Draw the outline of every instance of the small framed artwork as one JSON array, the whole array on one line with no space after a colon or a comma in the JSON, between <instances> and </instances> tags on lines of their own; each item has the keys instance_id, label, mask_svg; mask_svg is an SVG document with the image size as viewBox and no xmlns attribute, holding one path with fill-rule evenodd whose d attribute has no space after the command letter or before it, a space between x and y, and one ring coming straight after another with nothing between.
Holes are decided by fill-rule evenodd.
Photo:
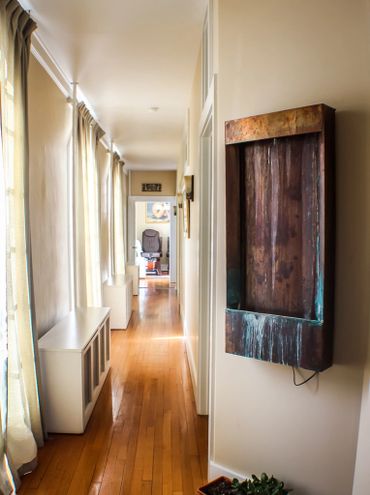
<instances>
[{"instance_id":1,"label":"small framed artwork","mask_svg":"<svg viewBox=\"0 0 370 495\"><path fill-rule=\"evenodd\" d=\"M162 190L162 184L160 183L143 183L142 186L142 192L161 192Z\"/></svg>"},{"instance_id":2,"label":"small framed artwork","mask_svg":"<svg viewBox=\"0 0 370 495\"><path fill-rule=\"evenodd\" d=\"M162 202L146 202L146 223L170 223L170 203Z\"/></svg>"}]
</instances>

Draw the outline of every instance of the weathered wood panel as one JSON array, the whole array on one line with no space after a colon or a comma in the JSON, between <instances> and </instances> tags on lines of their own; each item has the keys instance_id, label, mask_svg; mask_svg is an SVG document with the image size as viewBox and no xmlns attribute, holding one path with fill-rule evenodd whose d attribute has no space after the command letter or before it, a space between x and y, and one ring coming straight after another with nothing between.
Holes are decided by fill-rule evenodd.
<instances>
[{"instance_id":1,"label":"weathered wood panel","mask_svg":"<svg viewBox=\"0 0 370 495\"><path fill-rule=\"evenodd\" d=\"M226 150L228 167L230 171L226 179L226 193L228 200L228 209L236 213L229 216L227 224L227 250L228 254L227 261L227 307L239 309L245 297L244 292L244 284L241 276L244 271L243 266L245 262L244 249L245 243L243 238L245 233L241 226L241 219L244 215L240 211L242 204L241 198L244 193L243 183L240 179L240 174L243 174L243 168L241 165L240 147L228 147Z\"/></svg>"},{"instance_id":2,"label":"weathered wood panel","mask_svg":"<svg viewBox=\"0 0 370 495\"><path fill-rule=\"evenodd\" d=\"M245 145L245 184L244 193L246 205L246 295L244 309L253 311L312 319L316 319L318 315L315 309L316 279L320 277L319 234L317 227L319 214L318 182L319 154L319 143L317 133L274 140L260 141Z\"/></svg>"},{"instance_id":3,"label":"weathered wood panel","mask_svg":"<svg viewBox=\"0 0 370 495\"><path fill-rule=\"evenodd\" d=\"M332 344L333 334L335 213L334 194L334 110L324 104L227 122L226 124L226 152L227 236L227 269L226 352L321 371L332 364Z\"/></svg>"}]
</instances>

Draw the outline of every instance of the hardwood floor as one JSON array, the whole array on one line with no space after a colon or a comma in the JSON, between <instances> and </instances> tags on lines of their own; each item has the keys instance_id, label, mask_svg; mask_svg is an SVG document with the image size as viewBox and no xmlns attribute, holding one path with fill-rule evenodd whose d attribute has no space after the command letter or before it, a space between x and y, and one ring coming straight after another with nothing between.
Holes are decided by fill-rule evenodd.
<instances>
[{"instance_id":1,"label":"hardwood floor","mask_svg":"<svg viewBox=\"0 0 370 495\"><path fill-rule=\"evenodd\" d=\"M157 289L162 288L167 288L167 290L170 286L170 280L168 276L158 276L160 277L152 276L147 276L147 277L139 279L139 288L143 288L154 287L154 285Z\"/></svg>"},{"instance_id":2,"label":"hardwood floor","mask_svg":"<svg viewBox=\"0 0 370 495\"><path fill-rule=\"evenodd\" d=\"M51 435L45 446L39 452L39 466L33 473L23 478L20 495L84 495L119 495L193 495L198 487L207 479L207 418L196 415L192 388L174 289L165 290L164 282L159 280L148 283L148 288L140 289L140 296L135 298L133 314L128 331L112 331L112 367L84 435Z\"/></svg>"}]
</instances>

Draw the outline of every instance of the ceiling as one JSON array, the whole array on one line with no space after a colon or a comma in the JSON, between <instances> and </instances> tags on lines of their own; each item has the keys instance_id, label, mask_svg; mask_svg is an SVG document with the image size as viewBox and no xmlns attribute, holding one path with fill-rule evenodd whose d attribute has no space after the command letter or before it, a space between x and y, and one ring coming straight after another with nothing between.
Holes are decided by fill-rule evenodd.
<instances>
[{"instance_id":1,"label":"ceiling","mask_svg":"<svg viewBox=\"0 0 370 495\"><path fill-rule=\"evenodd\" d=\"M77 81L94 112L101 126L112 139L130 169L175 169L181 142L183 125L200 44L201 32L206 0L99 0L26 0L21 2L24 7L31 10L31 14L38 24L37 35L70 81ZM151 111L150 107L158 107L158 111Z\"/></svg>"}]
</instances>

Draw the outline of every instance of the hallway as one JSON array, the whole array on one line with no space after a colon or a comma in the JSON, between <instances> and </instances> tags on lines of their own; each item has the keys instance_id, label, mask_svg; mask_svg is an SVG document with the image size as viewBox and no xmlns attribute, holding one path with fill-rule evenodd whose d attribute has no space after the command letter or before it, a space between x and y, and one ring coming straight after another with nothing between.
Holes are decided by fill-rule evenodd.
<instances>
[{"instance_id":1,"label":"hallway","mask_svg":"<svg viewBox=\"0 0 370 495\"><path fill-rule=\"evenodd\" d=\"M127 495L192 495L207 477L207 418L196 415L192 387L182 334L175 289L166 289L166 281L148 281L148 289L140 289L140 296L134 298L134 310L128 331L112 331L112 367L84 435L51 435L45 446L39 453L39 467L32 473L24 478L19 494L26 495L56 494Z\"/></svg>"}]
</instances>

